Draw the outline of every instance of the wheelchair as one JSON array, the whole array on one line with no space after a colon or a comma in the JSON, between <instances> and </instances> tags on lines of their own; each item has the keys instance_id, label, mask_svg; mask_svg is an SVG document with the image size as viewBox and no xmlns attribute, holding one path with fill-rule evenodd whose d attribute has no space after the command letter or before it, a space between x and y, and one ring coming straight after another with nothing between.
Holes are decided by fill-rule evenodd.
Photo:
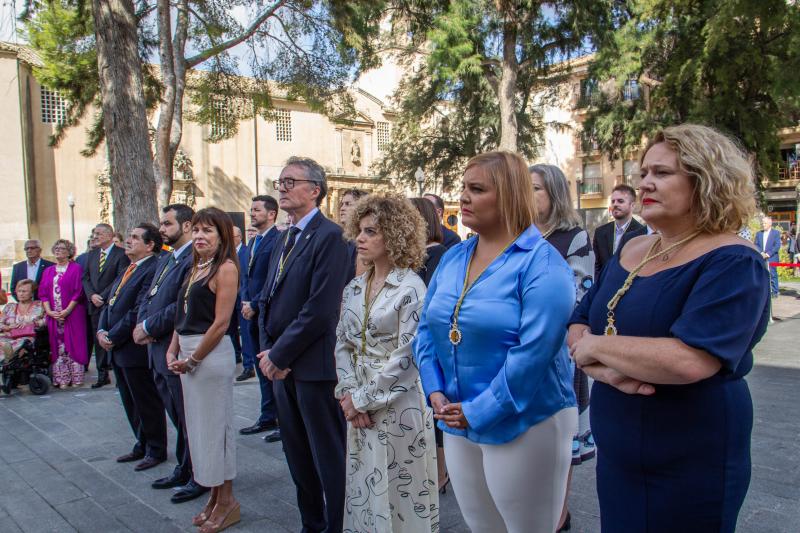
<instances>
[{"instance_id":1,"label":"wheelchair","mask_svg":"<svg viewBox=\"0 0 800 533\"><path fill-rule=\"evenodd\" d=\"M10 394L11 390L21 385L27 385L32 393L36 395L43 395L47 393L51 385L50 357L51 357L48 331L46 326L37 329L34 341L27 340L5 361L0 366L0 389L6 394Z\"/></svg>"}]
</instances>

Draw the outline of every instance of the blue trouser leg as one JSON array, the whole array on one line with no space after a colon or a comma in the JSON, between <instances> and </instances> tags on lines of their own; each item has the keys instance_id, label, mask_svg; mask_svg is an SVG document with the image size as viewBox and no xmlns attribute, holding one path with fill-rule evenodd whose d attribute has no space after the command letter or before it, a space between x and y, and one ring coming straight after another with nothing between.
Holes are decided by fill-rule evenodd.
<instances>
[{"instance_id":1,"label":"blue trouser leg","mask_svg":"<svg viewBox=\"0 0 800 533\"><path fill-rule=\"evenodd\" d=\"M256 351L250 331L250 321L240 317L239 323L240 329L242 360L244 369L252 369L256 366L255 353Z\"/></svg>"},{"instance_id":2,"label":"blue trouser leg","mask_svg":"<svg viewBox=\"0 0 800 533\"><path fill-rule=\"evenodd\" d=\"M777 268L775 267L770 267L769 269L770 273L770 277L771 293L773 295L779 295L779 284Z\"/></svg>"}]
</instances>

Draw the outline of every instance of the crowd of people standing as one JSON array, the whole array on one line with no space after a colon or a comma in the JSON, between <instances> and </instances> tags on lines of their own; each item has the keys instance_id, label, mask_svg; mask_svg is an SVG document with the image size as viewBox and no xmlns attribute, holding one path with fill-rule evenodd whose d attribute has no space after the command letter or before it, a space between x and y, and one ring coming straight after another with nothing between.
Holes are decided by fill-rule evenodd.
<instances>
[{"instance_id":1,"label":"crowd of people standing","mask_svg":"<svg viewBox=\"0 0 800 533\"><path fill-rule=\"evenodd\" d=\"M754 245L736 235L755 210L752 168L734 141L707 126L682 125L660 131L643 151L639 191L619 184L611 194L611 222L598 228L591 240L573 206L564 172L552 165L528 165L518 154L500 151L477 155L465 166L460 197L461 222L475 234L464 242L441 224L444 204L435 194L413 199L354 190L344 193L337 224L318 209L328 190L324 169L310 158L291 157L273 184L279 197L253 197L245 243L226 214L213 206L194 212L182 203L164 207L159 228L144 222L129 232L123 249L113 244L113 229L100 224L93 233L93 250L75 260L74 244L61 240L53 246L54 265L25 272L28 279L16 284L16 313L39 325L46 314L58 386L80 385L88 359L87 330L92 332L100 388L112 370L134 438L133 450L117 459L144 471L167 459L166 416L177 430L175 471L153 483L153 489L181 487L172 501L187 501L209 492L209 498L192 522L202 533L218 532L238 522L242 513L232 485L237 473L233 383L258 376L262 401L256 423L239 431L281 441L296 492L303 532L418 532L439 530L439 495L450 483L470 530L550 533L571 529L566 503L573 466L595 459L603 531L733 531L749 483L752 404L744 377L753 365L752 349L764 333L769 319L769 233ZM33 297L35 275L40 275L38 315ZM275 225L280 210L290 223L283 231ZM233 340L234 316L241 336L240 349ZM243 372L236 377L237 350L241 355ZM638 206L644 225L631 216Z\"/></svg>"}]
</instances>

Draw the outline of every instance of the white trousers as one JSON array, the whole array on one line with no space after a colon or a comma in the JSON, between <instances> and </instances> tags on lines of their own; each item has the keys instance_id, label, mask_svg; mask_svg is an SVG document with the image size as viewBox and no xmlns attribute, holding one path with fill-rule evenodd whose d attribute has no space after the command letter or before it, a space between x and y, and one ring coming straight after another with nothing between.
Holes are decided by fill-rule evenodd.
<instances>
[{"instance_id":1,"label":"white trousers","mask_svg":"<svg viewBox=\"0 0 800 533\"><path fill-rule=\"evenodd\" d=\"M461 512L469 528L476 533L554 533L562 510L571 458L572 439L577 429L577 408L571 407L562 410L532 427L512 441L501 445L477 444L462 437L444 433L444 447L450 477Z\"/></svg>"}]
</instances>

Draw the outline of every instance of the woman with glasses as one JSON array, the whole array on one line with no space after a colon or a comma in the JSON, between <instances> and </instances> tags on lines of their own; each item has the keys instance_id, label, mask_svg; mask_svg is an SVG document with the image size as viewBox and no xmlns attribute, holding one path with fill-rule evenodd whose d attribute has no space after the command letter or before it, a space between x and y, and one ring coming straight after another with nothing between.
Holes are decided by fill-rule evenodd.
<instances>
[{"instance_id":1,"label":"woman with glasses","mask_svg":"<svg viewBox=\"0 0 800 533\"><path fill-rule=\"evenodd\" d=\"M73 261L75 253L75 247L69 240L59 239L53 244L52 251L56 260L56 264L47 268L43 274L39 290L39 298L43 303L47 319L53 367L53 384L63 389L69 386L82 386L84 378L85 366L88 362L86 327L87 315L82 280L83 273L81 267Z\"/></svg>"}]
</instances>

